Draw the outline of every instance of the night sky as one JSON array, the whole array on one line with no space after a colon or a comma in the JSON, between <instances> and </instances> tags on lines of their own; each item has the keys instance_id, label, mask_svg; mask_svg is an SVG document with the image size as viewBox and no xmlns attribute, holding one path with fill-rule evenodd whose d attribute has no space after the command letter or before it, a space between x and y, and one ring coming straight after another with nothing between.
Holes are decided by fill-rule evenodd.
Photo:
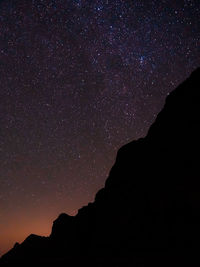
<instances>
[{"instance_id":1,"label":"night sky","mask_svg":"<svg viewBox=\"0 0 200 267\"><path fill-rule=\"evenodd\" d=\"M96 192L103 186L116 155L118 148L129 141L144 136L163 105L166 95L188 76L200 63L200 0L194 0L114 0L4 0L0 4L0 254L11 248L16 241L20 242L31 233L46 235L50 233L52 222L62 211L74 215L80 207L93 200Z\"/></svg>"}]
</instances>

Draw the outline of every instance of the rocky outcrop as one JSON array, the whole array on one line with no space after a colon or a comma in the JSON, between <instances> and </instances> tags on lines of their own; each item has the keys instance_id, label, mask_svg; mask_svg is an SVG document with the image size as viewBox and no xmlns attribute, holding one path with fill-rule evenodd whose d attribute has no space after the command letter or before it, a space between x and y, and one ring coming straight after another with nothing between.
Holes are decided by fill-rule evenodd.
<instances>
[{"instance_id":1,"label":"rocky outcrop","mask_svg":"<svg viewBox=\"0 0 200 267\"><path fill-rule=\"evenodd\" d=\"M38 265L46 263L51 264L65 264L71 266L80 266L80 264L88 266L150 266L150 263L162 266L198 266L200 262L194 255L195 251L200 249L199 241L200 237L200 188L199 181L200 177L199 166L200 136L200 69L197 69L192 75L167 97L163 110L159 113L155 122L150 128L146 137L130 143L119 149L116 160L103 189L96 194L95 201L80 209L75 217L61 214L54 223L51 235L47 238L31 236L20 245L15 246L10 252L2 257L1 262L5 264L34 262ZM194 253L192 257L188 256L190 252ZM195 264L193 259L197 260Z\"/></svg>"}]
</instances>

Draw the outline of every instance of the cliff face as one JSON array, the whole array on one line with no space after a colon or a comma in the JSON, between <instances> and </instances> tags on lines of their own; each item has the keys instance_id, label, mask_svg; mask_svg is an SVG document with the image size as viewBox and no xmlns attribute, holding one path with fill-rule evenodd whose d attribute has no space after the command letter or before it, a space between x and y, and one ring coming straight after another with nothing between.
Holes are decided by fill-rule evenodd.
<instances>
[{"instance_id":1,"label":"cliff face","mask_svg":"<svg viewBox=\"0 0 200 267\"><path fill-rule=\"evenodd\" d=\"M183 265L184 251L193 251L200 248L199 242L200 238L200 191L199 180L200 176L199 167L200 135L200 69L198 69L183 83L167 97L165 105L145 138L134 141L124 146L118 151L117 158L103 189L96 194L95 201L80 209L77 215L73 217L62 213L53 224L51 235L47 238L30 235L21 245L17 245L1 259L0 263L16 263L25 264L33 262L38 264L51 263L67 263L71 266L79 266L83 262L89 266L138 266L149 266L150 258L159 260L160 266L169 266L166 260L173 261L170 265L178 266L177 262ZM176 256L172 255L176 251ZM181 257L178 251L182 253Z\"/></svg>"}]
</instances>

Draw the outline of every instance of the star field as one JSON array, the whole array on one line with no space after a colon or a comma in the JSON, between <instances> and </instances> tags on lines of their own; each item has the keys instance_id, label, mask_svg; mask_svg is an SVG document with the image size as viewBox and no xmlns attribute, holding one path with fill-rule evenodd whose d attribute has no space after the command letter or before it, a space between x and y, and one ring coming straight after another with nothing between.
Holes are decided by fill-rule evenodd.
<instances>
[{"instance_id":1,"label":"star field","mask_svg":"<svg viewBox=\"0 0 200 267\"><path fill-rule=\"evenodd\" d=\"M61 211L74 215L80 207L93 200L97 190L102 187L114 161L117 149L124 144L134 139L144 136L163 105L166 95L188 76L200 63L200 0L184 0L180 1L154 0L126 0L34 0L30 1L0 0L0 237L0 253L4 252L17 241L22 241L28 234L33 233L45 235L49 234L51 223Z\"/></svg>"}]
</instances>

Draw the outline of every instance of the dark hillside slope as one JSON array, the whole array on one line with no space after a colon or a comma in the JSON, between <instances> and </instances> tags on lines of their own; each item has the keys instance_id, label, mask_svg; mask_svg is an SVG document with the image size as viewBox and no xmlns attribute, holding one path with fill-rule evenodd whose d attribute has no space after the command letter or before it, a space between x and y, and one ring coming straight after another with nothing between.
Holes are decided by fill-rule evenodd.
<instances>
[{"instance_id":1,"label":"dark hillside slope","mask_svg":"<svg viewBox=\"0 0 200 267\"><path fill-rule=\"evenodd\" d=\"M162 266L200 266L200 260L195 258L195 252L198 257L200 246L200 173L199 169L200 137L200 69L197 69L191 76L167 97L163 110L159 113L155 122L150 128L146 137L130 143L119 149L115 163L106 182L105 187L96 194L95 201L80 209L75 217L62 214L54 221L51 235L47 238L30 235L21 245L17 245L0 260L1 265L13 266L17 264L30 266L31 263L39 265L46 263L46 266L57 264L61 266L148 266L152 264Z\"/></svg>"}]
</instances>

